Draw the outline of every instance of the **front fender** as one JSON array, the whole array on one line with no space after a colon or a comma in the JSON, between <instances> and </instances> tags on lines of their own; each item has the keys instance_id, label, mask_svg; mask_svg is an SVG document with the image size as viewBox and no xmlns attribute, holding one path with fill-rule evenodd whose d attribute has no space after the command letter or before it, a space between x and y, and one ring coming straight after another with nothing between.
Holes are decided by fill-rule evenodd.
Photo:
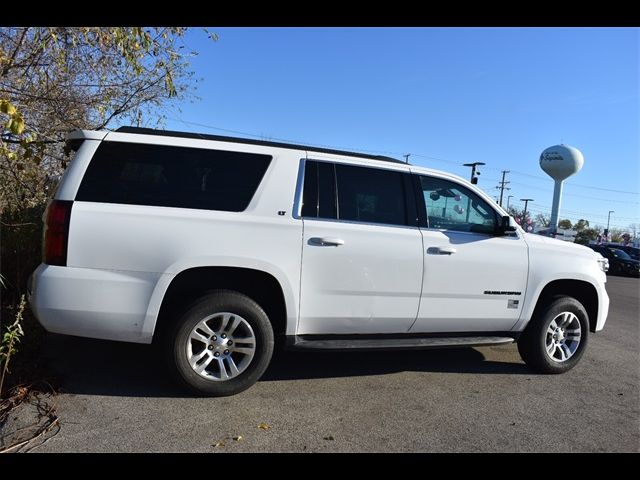
<instances>
[{"instance_id":1,"label":"front fender","mask_svg":"<svg viewBox=\"0 0 640 480\"><path fill-rule=\"evenodd\" d=\"M523 309L520 317L517 323L513 327L512 331L523 331L533 315L536 306L545 287L552 282L563 280L581 281L590 284L594 289L598 296L598 312L596 322L596 330L601 330L605 322L608 311L609 300L604 285L606 278L603 272L601 276L605 279L595 278L589 274L572 271L559 271L552 274L548 274L530 281L529 285L535 285L535 287L527 291Z\"/></svg>"}]
</instances>

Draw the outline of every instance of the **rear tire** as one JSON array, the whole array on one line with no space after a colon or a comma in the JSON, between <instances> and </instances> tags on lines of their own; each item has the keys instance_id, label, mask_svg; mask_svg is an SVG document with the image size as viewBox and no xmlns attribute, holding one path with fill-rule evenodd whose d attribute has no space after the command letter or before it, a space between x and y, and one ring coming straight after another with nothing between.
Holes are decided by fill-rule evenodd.
<instances>
[{"instance_id":1,"label":"rear tire","mask_svg":"<svg viewBox=\"0 0 640 480\"><path fill-rule=\"evenodd\" d=\"M563 373L574 367L579 361L587 347L589 331L589 324L588 315L582 304L574 298L566 296L560 296L550 300L547 306L537 311L518 341L518 349L522 358L529 367L538 373L551 374Z\"/></svg>"},{"instance_id":2,"label":"rear tire","mask_svg":"<svg viewBox=\"0 0 640 480\"><path fill-rule=\"evenodd\" d=\"M257 382L269 365L274 350L274 340L273 331L268 317L262 308L253 300L245 295L234 291L218 290L202 297L186 308L183 314L168 333L165 343L166 355L170 369L179 383L194 394L217 397L237 394L247 389Z\"/></svg>"}]
</instances>

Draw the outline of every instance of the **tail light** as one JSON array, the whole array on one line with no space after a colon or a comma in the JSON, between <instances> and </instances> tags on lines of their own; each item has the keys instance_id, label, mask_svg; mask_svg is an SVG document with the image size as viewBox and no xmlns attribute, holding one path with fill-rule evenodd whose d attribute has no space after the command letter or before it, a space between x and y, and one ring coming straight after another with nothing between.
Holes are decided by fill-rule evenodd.
<instances>
[{"instance_id":1,"label":"tail light","mask_svg":"<svg viewBox=\"0 0 640 480\"><path fill-rule=\"evenodd\" d=\"M45 213L44 239L43 246L43 263L50 265L66 266L67 260L67 252L70 217L73 201L52 200L49 204Z\"/></svg>"}]
</instances>

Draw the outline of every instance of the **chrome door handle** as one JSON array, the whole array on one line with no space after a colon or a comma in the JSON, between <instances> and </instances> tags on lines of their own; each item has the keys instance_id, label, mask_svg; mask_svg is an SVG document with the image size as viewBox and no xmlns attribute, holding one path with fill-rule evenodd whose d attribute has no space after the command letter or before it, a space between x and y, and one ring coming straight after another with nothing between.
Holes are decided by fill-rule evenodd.
<instances>
[{"instance_id":1,"label":"chrome door handle","mask_svg":"<svg viewBox=\"0 0 640 480\"><path fill-rule=\"evenodd\" d=\"M429 247L427 250L427 254L440 255L451 255L457 252L458 251L454 248L449 246L445 246L441 247Z\"/></svg>"},{"instance_id":2,"label":"chrome door handle","mask_svg":"<svg viewBox=\"0 0 640 480\"><path fill-rule=\"evenodd\" d=\"M339 238L331 237L314 237L309 239L309 244L319 246L337 246L344 245L344 240Z\"/></svg>"}]
</instances>

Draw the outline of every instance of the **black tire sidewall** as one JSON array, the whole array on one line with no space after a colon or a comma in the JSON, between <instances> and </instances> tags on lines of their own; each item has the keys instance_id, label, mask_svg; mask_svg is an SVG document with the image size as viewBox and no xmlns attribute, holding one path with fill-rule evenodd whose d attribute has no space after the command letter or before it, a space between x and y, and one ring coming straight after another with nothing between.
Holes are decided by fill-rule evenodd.
<instances>
[{"instance_id":1,"label":"black tire sidewall","mask_svg":"<svg viewBox=\"0 0 640 480\"><path fill-rule=\"evenodd\" d=\"M247 389L257 382L269 365L274 350L274 337L272 327L264 310L254 301L250 298L237 292L220 290L206 295L193 303L176 323L172 332L168 337L168 358L170 366L178 380L194 394L209 396L225 396L237 394ZM204 318L216 312L228 312L236 314L245 319L250 324L256 338L256 351L250 364L241 374L231 380L219 381L208 380L197 374L190 366L185 351L185 345L193 328Z\"/></svg>"},{"instance_id":2,"label":"black tire sidewall","mask_svg":"<svg viewBox=\"0 0 640 480\"><path fill-rule=\"evenodd\" d=\"M586 311L580 302L571 297L563 296L551 301L548 307L534 318L519 342L520 351L526 363L539 372L552 374L563 373L573 368L580 360L588 344L589 332L589 320ZM546 352L546 344L547 330L553 319L563 312L570 312L576 315L580 323L581 329L581 339L577 350L570 359L563 362L553 361Z\"/></svg>"}]
</instances>

